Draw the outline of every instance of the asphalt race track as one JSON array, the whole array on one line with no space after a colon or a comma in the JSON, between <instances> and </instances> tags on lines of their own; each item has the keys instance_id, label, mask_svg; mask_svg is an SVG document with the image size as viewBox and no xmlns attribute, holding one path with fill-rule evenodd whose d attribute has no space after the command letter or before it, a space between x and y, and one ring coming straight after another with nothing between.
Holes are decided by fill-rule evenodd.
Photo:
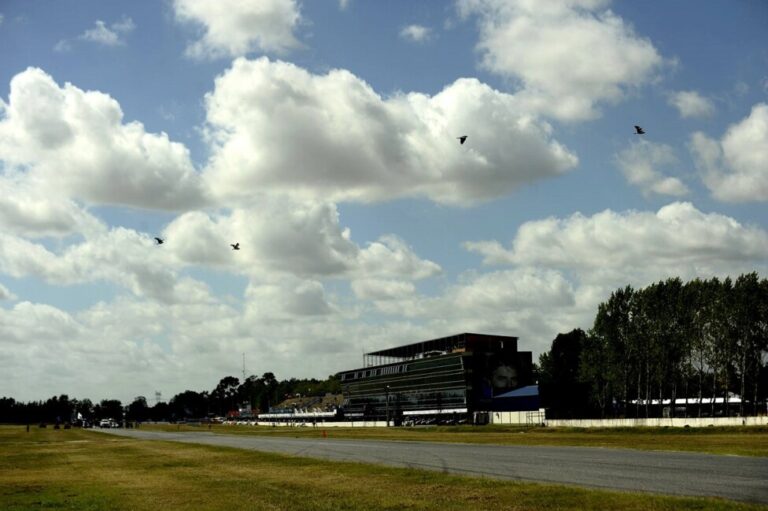
<instances>
[{"instance_id":1,"label":"asphalt race track","mask_svg":"<svg viewBox=\"0 0 768 511\"><path fill-rule=\"evenodd\" d=\"M318 439L274 438L261 436L213 434L208 432L164 432L135 430L111 429L104 432L140 439L173 441L239 448L332 460L382 464L392 466L417 468L475 476L577 485L596 488L695 496L709 496L768 504L768 458L698 454L694 453L582 447L514 446L440 443L351 440L322 438L318 430Z\"/></svg>"}]
</instances>

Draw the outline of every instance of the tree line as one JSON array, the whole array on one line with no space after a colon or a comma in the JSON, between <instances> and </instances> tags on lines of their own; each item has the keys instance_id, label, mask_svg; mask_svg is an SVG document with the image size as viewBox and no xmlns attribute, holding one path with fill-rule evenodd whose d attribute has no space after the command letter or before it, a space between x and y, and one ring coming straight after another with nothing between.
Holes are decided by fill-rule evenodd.
<instances>
[{"instance_id":1,"label":"tree line","mask_svg":"<svg viewBox=\"0 0 768 511\"><path fill-rule=\"evenodd\" d=\"M684 283L678 278L671 278L640 289L625 286L614 291L607 300L599 305L592 328L586 331L579 329L555 337L549 351L542 354L536 369L542 402L549 418L686 416L743 415L765 413L768 390L768 282L753 272L733 279L697 279ZM259 376L251 375L242 382L234 376L223 377L213 390L199 392L187 389L167 401L151 405L140 395L125 407L119 400L109 399L94 403L87 399L71 399L66 395L55 396L45 401L19 402L9 397L0 398L0 423L66 422L79 415L89 421L107 418L135 421L184 419L222 416L244 404L250 405L255 413L268 411L290 396L341 394L341 384L334 375L325 380L307 379L277 380L272 372ZM736 405L729 404L732 394L741 397ZM681 406L674 406L676 398L687 398ZM720 398L723 403L717 404L712 397Z\"/></svg>"},{"instance_id":2,"label":"tree line","mask_svg":"<svg viewBox=\"0 0 768 511\"><path fill-rule=\"evenodd\" d=\"M607 301L600 304L592 328L585 332L579 329L556 336L549 351L540 356L538 367L541 397L552 418L685 416L745 415L766 413L766 394L768 390L768 280L760 279L755 272L739 276L735 281L730 278L697 279L684 283L678 278L671 278L640 289L628 286L615 290ZM729 403L733 395L741 398L737 403ZM675 407L676 399L687 398Z\"/></svg>"},{"instance_id":3,"label":"tree line","mask_svg":"<svg viewBox=\"0 0 768 511\"><path fill-rule=\"evenodd\" d=\"M110 418L115 420L142 421L170 421L221 416L226 416L229 411L236 410L243 405L250 405L254 413L265 412L289 397L297 395L323 395L327 393L337 394L341 392L340 381L333 375L324 380L294 378L278 381L273 373L267 372L260 377L252 375L241 382L237 377L229 376L222 378L213 390L200 392L188 390L175 395L167 402L158 402L151 405L144 396L138 396L129 404L123 405L120 400L108 399L95 403L88 399L76 399L64 394L41 401L20 402L10 397L0 397L0 423L67 423L80 417L89 422Z\"/></svg>"}]
</instances>

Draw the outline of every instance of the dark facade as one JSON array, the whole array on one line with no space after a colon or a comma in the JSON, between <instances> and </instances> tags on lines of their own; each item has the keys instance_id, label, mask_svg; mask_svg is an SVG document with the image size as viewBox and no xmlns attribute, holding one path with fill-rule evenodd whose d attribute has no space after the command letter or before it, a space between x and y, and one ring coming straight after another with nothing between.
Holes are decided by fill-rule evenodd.
<instances>
[{"instance_id":1,"label":"dark facade","mask_svg":"<svg viewBox=\"0 0 768 511\"><path fill-rule=\"evenodd\" d=\"M344 394L343 413L345 418L390 419L397 423L403 420L423 418L438 418L462 420L476 412L504 409L513 401L496 399L512 390L533 384L531 352L518 352L516 337L467 333L415 343L369 353L364 356L364 367L338 373Z\"/></svg>"}]
</instances>

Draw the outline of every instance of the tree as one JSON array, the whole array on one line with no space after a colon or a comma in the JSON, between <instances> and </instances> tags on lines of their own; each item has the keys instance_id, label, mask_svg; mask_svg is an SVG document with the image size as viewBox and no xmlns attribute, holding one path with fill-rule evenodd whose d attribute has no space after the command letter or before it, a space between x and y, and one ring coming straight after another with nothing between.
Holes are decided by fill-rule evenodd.
<instances>
[{"instance_id":1,"label":"tree","mask_svg":"<svg viewBox=\"0 0 768 511\"><path fill-rule=\"evenodd\" d=\"M227 376L222 378L214 390L210 394L210 402L213 409L220 415L225 415L229 410L233 410L237 408L237 402L238 389L240 385L239 379L233 376Z\"/></svg>"},{"instance_id":2,"label":"tree","mask_svg":"<svg viewBox=\"0 0 768 511\"><path fill-rule=\"evenodd\" d=\"M207 415L209 404L209 397L207 392L199 392L188 390L174 396L169 403L170 413L170 420L176 420L186 418L201 418Z\"/></svg>"},{"instance_id":3,"label":"tree","mask_svg":"<svg viewBox=\"0 0 768 511\"><path fill-rule=\"evenodd\" d=\"M147 399L143 396L137 396L129 406L128 404L126 418L132 421L146 421L149 417L150 410L147 404Z\"/></svg>"},{"instance_id":4,"label":"tree","mask_svg":"<svg viewBox=\"0 0 768 511\"><path fill-rule=\"evenodd\" d=\"M586 335L581 329L576 329L566 334L559 334L553 341L549 352L541 355L539 360L541 371L540 389L544 407L548 407L554 417L565 418L575 418L587 416L589 407L589 392L588 387L579 376L580 369L581 354L585 343Z\"/></svg>"},{"instance_id":5,"label":"tree","mask_svg":"<svg viewBox=\"0 0 768 511\"><path fill-rule=\"evenodd\" d=\"M599 305L598 310L590 336L595 338L592 348L596 349L600 345L604 352L606 366L604 375L607 379L607 384L613 389L613 393L618 395L618 405L622 415L626 414L626 405L629 399L629 387L632 376L632 369L635 365L636 361L635 345L631 342L631 308L634 297L634 291L629 285L612 293L608 301Z\"/></svg>"},{"instance_id":6,"label":"tree","mask_svg":"<svg viewBox=\"0 0 768 511\"><path fill-rule=\"evenodd\" d=\"M99 405L100 412L99 419L109 418L113 419L117 421L122 421L123 417L123 409L121 401L112 399L106 399L101 401Z\"/></svg>"}]
</instances>

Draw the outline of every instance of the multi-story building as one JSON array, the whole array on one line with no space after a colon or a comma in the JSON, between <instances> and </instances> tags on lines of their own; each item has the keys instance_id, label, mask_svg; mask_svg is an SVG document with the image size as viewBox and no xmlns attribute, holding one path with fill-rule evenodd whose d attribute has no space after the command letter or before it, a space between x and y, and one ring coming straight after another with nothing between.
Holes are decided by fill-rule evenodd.
<instances>
[{"instance_id":1,"label":"multi-story building","mask_svg":"<svg viewBox=\"0 0 768 511\"><path fill-rule=\"evenodd\" d=\"M343 416L349 419L363 418L392 421L397 424L403 421L433 420L457 422L475 418L477 412L520 410L534 410L538 408L537 391L533 399L531 392L515 393L516 389L533 385L532 353L517 351L517 337L468 333L400 346L364 354L364 367L338 373L343 389Z\"/></svg>"}]
</instances>

